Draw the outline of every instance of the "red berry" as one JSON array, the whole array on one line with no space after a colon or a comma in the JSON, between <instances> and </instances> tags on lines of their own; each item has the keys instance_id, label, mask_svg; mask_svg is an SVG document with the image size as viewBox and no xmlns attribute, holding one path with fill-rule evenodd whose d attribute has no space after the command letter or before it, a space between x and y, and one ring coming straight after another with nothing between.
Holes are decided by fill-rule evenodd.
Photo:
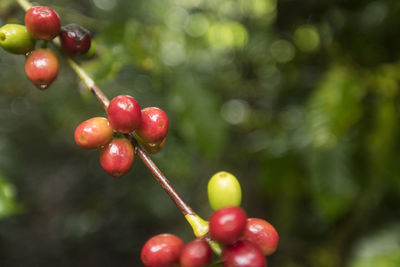
<instances>
[{"instance_id":1,"label":"red berry","mask_svg":"<svg viewBox=\"0 0 400 267\"><path fill-rule=\"evenodd\" d=\"M185 246L182 251L180 257L180 261L181 267L201 267L206 266L211 263L212 257L212 252L210 247L206 241L202 240L194 240L185 245Z\"/></svg>"},{"instance_id":2,"label":"red berry","mask_svg":"<svg viewBox=\"0 0 400 267\"><path fill-rule=\"evenodd\" d=\"M142 109L141 113L142 119L142 123L140 127L135 131L137 135L139 135L144 142L150 143L154 143L162 141L166 137L168 130L168 118L164 111L158 108L154 107L149 107Z\"/></svg>"},{"instance_id":3,"label":"red berry","mask_svg":"<svg viewBox=\"0 0 400 267\"><path fill-rule=\"evenodd\" d=\"M275 252L279 240L279 236L275 228L271 224L264 220L257 218L248 218L245 232L244 239L250 241L255 244L259 246L259 247L265 255L269 255Z\"/></svg>"},{"instance_id":4,"label":"red berry","mask_svg":"<svg viewBox=\"0 0 400 267\"><path fill-rule=\"evenodd\" d=\"M170 234L161 234L153 237L146 242L142 249L141 254L141 259L144 265L148 267L169 267L174 264L179 262L179 258L184 244L182 240L178 237L174 235Z\"/></svg>"},{"instance_id":5,"label":"red berry","mask_svg":"<svg viewBox=\"0 0 400 267\"><path fill-rule=\"evenodd\" d=\"M101 165L105 171L114 177L119 177L123 175L129 171L132 165L134 158L134 152L133 147L131 143L128 139L122 138L114 138L108 145L101 150L100 157L100 161Z\"/></svg>"},{"instance_id":6,"label":"red berry","mask_svg":"<svg viewBox=\"0 0 400 267\"><path fill-rule=\"evenodd\" d=\"M121 95L112 99L107 110L109 121L113 129L120 132L125 133L129 133L140 127L141 122L141 112L140 107L136 100L132 97L127 95Z\"/></svg>"},{"instance_id":7,"label":"red berry","mask_svg":"<svg viewBox=\"0 0 400 267\"><path fill-rule=\"evenodd\" d=\"M29 80L40 89L46 89L56 78L58 74L59 66L57 58L54 53L50 50L46 49L39 49L33 51L27 58L25 65L25 72Z\"/></svg>"},{"instance_id":8,"label":"red berry","mask_svg":"<svg viewBox=\"0 0 400 267\"><path fill-rule=\"evenodd\" d=\"M106 145L112 138L113 134L113 130L110 125L107 119L102 117L95 117L90 119L83 122L76 128L74 136L76 144L81 147L89 149L96 148Z\"/></svg>"},{"instance_id":9,"label":"red berry","mask_svg":"<svg viewBox=\"0 0 400 267\"><path fill-rule=\"evenodd\" d=\"M209 222L209 228L211 237L217 241L226 245L230 245L234 243L241 238L244 233L246 226L247 220L247 216L244 210L239 207L233 206L227 206L229 207L224 207L218 210L211 215Z\"/></svg>"},{"instance_id":10,"label":"red berry","mask_svg":"<svg viewBox=\"0 0 400 267\"><path fill-rule=\"evenodd\" d=\"M25 24L29 33L36 39L51 40L57 36L60 32L61 24L60 19L57 13L52 9L48 7L44 6L34 6L27 11L25 15Z\"/></svg>"},{"instance_id":11,"label":"red berry","mask_svg":"<svg viewBox=\"0 0 400 267\"><path fill-rule=\"evenodd\" d=\"M69 25L62 27L60 35L61 42L63 50L67 53L72 56L80 55L84 54L89 51L91 44L91 39L90 34L88 30L79 25L73 24L69 24Z\"/></svg>"},{"instance_id":12,"label":"red berry","mask_svg":"<svg viewBox=\"0 0 400 267\"><path fill-rule=\"evenodd\" d=\"M267 262L261 250L255 245L249 241L243 240L245 241L239 241L232 246L227 248L223 251L222 256L224 267L263 267L267 266Z\"/></svg>"}]
</instances>

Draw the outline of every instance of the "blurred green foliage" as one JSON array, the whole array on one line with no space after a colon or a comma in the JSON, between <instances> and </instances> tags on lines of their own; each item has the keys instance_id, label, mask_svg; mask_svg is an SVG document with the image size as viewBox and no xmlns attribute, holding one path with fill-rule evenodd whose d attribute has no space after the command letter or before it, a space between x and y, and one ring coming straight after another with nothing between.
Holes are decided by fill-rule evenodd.
<instances>
[{"instance_id":1,"label":"blurred green foliage","mask_svg":"<svg viewBox=\"0 0 400 267\"><path fill-rule=\"evenodd\" d=\"M153 158L183 197L205 219L210 215L206 190L208 180L216 171L226 170L237 175L243 190L243 206L251 217L265 218L277 228L281 238L277 253L268 258L269 266L300 267L378 266L383 267L400 266L399 226L400 222L399 120L400 38L398 32L399 2L395 0L320 1L270 0L145 0L141 1L117 0L47 0L39 3L49 5L59 12L63 24L79 23L92 31L96 45L96 56L81 63L110 98L122 93L134 96L142 106L158 106L165 109L170 119L170 130L164 150ZM98 151L85 151L74 145L73 130L82 121L94 116L106 116L101 107L60 57L61 70L57 81L45 92L38 91L23 75L24 58L0 51L0 172L5 176L0 181L0 266L140 266L139 255L142 244L152 235L164 232L176 233L188 242L194 236L180 213L137 158L128 176L118 180L107 176L98 163ZM13 1L1 0L0 5L0 24L23 22L24 13Z\"/></svg>"}]
</instances>

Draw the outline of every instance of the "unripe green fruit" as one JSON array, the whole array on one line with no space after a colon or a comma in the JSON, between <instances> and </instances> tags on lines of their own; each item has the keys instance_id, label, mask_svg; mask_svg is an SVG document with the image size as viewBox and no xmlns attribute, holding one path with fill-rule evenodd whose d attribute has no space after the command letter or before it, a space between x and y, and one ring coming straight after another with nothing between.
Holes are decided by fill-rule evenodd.
<instances>
[{"instance_id":1,"label":"unripe green fruit","mask_svg":"<svg viewBox=\"0 0 400 267\"><path fill-rule=\"evenodd\" d=\"M24 25L12 24L7 24L0 28L0 46L7 51L11 53L20 54L25 54L33 50L35 45L35 41L30 35Z\"/></svg>"},{"instance_id":2,"label":"unripe green fruit","mask_svg":"<svg viewBox=\"0 0 400 267\"><path fill-rule=\"evenodd\" d=\"M212 176L213 177L209 180L208 187L208 196L210 205L213 210L217 210L223 207L230 206L240 206L241 200L241 188L239 183L235 176L227 172L219 172Z\"/></svg>"}]
</instances>

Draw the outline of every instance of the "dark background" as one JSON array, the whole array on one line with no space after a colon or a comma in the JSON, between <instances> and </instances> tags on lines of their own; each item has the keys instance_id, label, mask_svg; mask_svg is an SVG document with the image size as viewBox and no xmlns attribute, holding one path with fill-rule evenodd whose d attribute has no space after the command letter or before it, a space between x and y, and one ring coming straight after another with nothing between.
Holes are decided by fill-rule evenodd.
<instances>
[{"instance_id":1,"label":"dark background","mask_svg":"<svg viewBox=\"0 0 400 267\"><path fill-rule=\"evenodd\" d=\"M210 214L206 190L208 180L216 171L225 170L236 174L243 188L243 206L250 217L260 217L272 222L281 236L277 252L268 258L269 266L294 267L400 267L400 155L399 150L400 2L396 0L365 1L226 0L90 0L57 0L39 2L54 8L60 15L63 24L78 23L91 30L96 44L96 56L81 63L109 97L124 93L134 96L142 107L157 106L166 110L170 120L170 129L164 151L152 157L185 200L206 220ZM105 116L103 109L80 82L58 52L61 66L59 77L47 91L39 91L25 78L23 57L0 51L0 266L140 266L140 248L153 235L167 232L177 234L186 242L194 238L189 225L137 157L129 174L120 179L109 178L98 163L99 152L84 150L75 145L73 135L76 125L90 117ZM0 0L0 23L23 23L24 13L12 0Z\"/></svg>"}]
</instances>

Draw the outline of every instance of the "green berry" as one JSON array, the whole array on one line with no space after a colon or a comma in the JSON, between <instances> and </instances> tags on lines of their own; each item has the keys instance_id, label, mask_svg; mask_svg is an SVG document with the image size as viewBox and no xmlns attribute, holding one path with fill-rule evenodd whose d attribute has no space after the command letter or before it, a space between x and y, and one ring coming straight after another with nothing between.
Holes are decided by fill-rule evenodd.
<instances>
[{"instance_id":1,"label":"green berry","mask_svg":"<svg viewBox=\"0 0 400 267\"><path fill-rule=\"evenodd\" d=\"M241 188L239 183L235 176L227 172L219 172L214 175L210 178L208 185L208 196L210 205L213 210L217 210L223 207L230 206L240 206L241 200Z\"/></svg>"},{"instance_id":2,"label":"green berry","mask_svg":"<svg viewBox=\"0 0 400 267\"><path fill-rule=\"evenodd\" d=\"M25 26L16 24L7 24L0 28L0 46L7 51L12 53L19 54L26 54L34 49L35 41L30 35L27 30Z\"/></svg>"}]
</instances>

